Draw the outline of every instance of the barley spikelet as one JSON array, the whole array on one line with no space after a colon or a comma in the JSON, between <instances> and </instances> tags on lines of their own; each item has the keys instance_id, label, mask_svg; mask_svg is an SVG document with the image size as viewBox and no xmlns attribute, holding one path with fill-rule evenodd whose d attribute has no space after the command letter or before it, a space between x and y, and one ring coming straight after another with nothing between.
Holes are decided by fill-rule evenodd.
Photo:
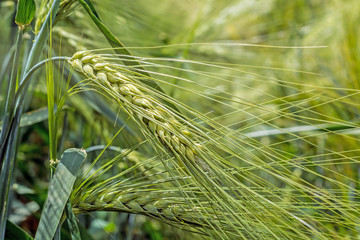
<instances>
[{"instance_id":1,"label":"barley spikelet","mask_svg":"<svg viewBox=\"0 0 360 240\"><path fill-rule=\"evenodd\" d=\"M250 222L259 222L263 221L264 216L249 215L248 211L239 200L244 199L251 198L253 193L251 189L247 188L232 175L232 171L227 170L229 166L225 161L214 152L197 142L193 132L197 132L189 128L186 121L182 121L177 115L168 109L158 100L148 93L153 92L127 74L122 74L119 67L106 61L102 58L87 51L76 52L69 60L69 64L77 71L85 75L89 80L94 82L100 86L110 97L116 101L122 109L135 119L137 123L148 130L145 134L156 139L174 155L177 160L178 165L183 169L182 173L189 175L205 199L204 201L211 206L210 210L206 209L203 213L210 218L216 219L218 215L223 219L216 229L224 230L223 221L227 228L231 229L232 234L235 233L244 238L247 232L256 232L259 226ZM191 198L190 205L195 206L201 204L198 200L196 195L192 192L185 196L187 200ZM263 209L264 201L255 208ZM87 206L90 211L92 204L87 203L81 207ZM101 203L110 210L111 208L108 203ZM211 214L212 209L216 209L216 215ZM265 202L270 208L274 207L269 203ZM206 136L198 134L202 137L207 139ZM181 189L181 184L176 185ZM214 224L208 224L213 228Z\"/></svg>"},{"instance_id":2,"label":"barley spikelet","mask_svg":"<svg viewBox=\"0 0 360 240\"><path fill-rule=\"evenodd\" d=\"M215 237L217 233L212 231L221 229L226 232L229 236L238 236L236 232L227 224L226 219L222 219L219 211L204 202L201 208L196 206L190 207L182 197L173 191L168 191L144 190L138 191L131 188L129 191L125 190L109 191L94 191L84 197L84 195L79 198L73 198L72 203L74 213L86 213L96 211L112 211L121 212L144 215L161 221L176 227L194 231ZM204 211L204 207L209 210Z\"/></svg>"},{"instance_id":3,"label":"barley spikelet","mask_svg":"<svg viewBox=\"0 0 360 240\"><path fill-rule=\"evenodd\" d=\"M103 194L101 193L91 194L80 202L73 202L73 207L75 212L79 212L102 211L115 211L146 215L160 219L175 222L181 222L190 224L194 226L201 225L206 225L202 219L203 217L195 208L191 208L187 206L180 200L172 198L160 198L158 192L157 194L151 193L146 194L140 193L135 193L111 192Z\"/></svg>"},{"instance_id":4,"label":"barley spikelet","mask_svg":"<svg viewBox=\"0 0 360 240\"><path fill-rule=\"evenodd\" d=\"M254 239L259 230L266 240L276 232L282 232L287 223L279 224L277 216L281 214L286 217L291 224L300 225L308 229L308 224L296 217L289 211L278 206L241 182L241 172L236 171L233 165L220 156L216 152L197 142L197 137L208 140L208 136L201 132L170 110L156 98L154 92L129 74L123 74L121 67L105 60L106 59L86 51L76 52L69 60L69 64L77 71L85 75L90 81L94 82L104 90L106 94L116 101L122 109L126 112L143 128L149 130L144 132L148 137L156 139L174 155L177 160L177 164L184 169L180 172L177 167L176 170L180 175L184 173L190 177L193 185L198 189L197 193L193 192L184 193L183 198L189 208L184 208L192 220L193 208L200 206L205 203L212 207L202 209L200 215L204 217L204 221L194 221L193 223L222 232L226 231L226 238L230 239L235 235L247 240L249 235ZM78 208L87 211L98 209L116 210L113 206L121 206L122 211L133 211L147 215L151 208L144 210L144 204L124 204L120 201L115 202L103 201L79 201ZM169 214L172 210L163 209L157 218L174 219L179 216ZM174 181L180 191L184 190L181 183ZM269 214L261 214L265 208ZM202 196L202 200L198 199L198 193ZM189 220L186 216L182 221ZM168 210L168 215L162 215ZM225 144L221 146L225 148Z\"/></svg>"},{"instance_id":5,"label":"barley spikelet","mask_svg":"<svg viewBox=\"0 0 360 240\"><path fill-rule=\"evenodd\" d=\"M147 94L143 86L139 86L135 81L113 68L111 64L104 62L101 57L88 53L90 52L82 51L74 54L69 61L70 65L77 71L82 73L86 76L111 92L114 98L125 111L132 116L138 119L140 123L144 126L165 146L186 164L190 162L200 162L198 151L202 149L202 145L196 142L193 137L188 128L178 120L164 107L162 103L157 100L153 97Z\"/></svg>"}]
</instances>

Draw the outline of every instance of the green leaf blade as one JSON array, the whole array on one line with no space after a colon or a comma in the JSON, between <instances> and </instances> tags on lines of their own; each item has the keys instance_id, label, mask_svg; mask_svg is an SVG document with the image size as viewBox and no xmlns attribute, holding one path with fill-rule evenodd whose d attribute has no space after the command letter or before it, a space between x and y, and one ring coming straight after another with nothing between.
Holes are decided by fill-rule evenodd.
<instances>
[{"instance_id":1,"label":"green leaf blade","mask_svg":"<svg viewBox=\"0 0 360 240\"><path fill-rule=\"evenodd\" d=\"M59 225L62 214L72 190L74 182L75 182L77 173L86 157L86 153L85 150L72 148L65 151L61 158L60 162L57 167L54 175L50 183L48 195L40 221L38 229L34 240L51 240L55 233L57 226Z\"/></svg>"}]
</instances>

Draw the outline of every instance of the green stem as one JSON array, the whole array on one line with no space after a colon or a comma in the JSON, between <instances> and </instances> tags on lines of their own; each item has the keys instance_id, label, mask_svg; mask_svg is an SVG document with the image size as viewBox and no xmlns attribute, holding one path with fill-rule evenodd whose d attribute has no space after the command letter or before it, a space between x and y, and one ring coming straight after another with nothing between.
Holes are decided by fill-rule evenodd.
<instances>
[{"instance_id":1,"label":"green stem","mask_svg":"<svg viewBox=\"0 0 360 240\"><path fill-rule=\"evenodd\" d=\"M13 150L17 148L12 144L8 143L16 143L17 136L19 127L15 128L11 127L20 125L21 111L15 111L15 115L10 123L10 130L12 129L15 131L8 131L8 136L1 147L5 150L5 162L4 167L1 172L1 183L3 183L0 187L1 190L0 195L0 202L1 206L3 206L0 210L0 219L1 223L0 227L1 233L5 231L6 226L2 226L2 223L6 223L5 219L6 220L8 208L8 200L10 185L12 181L14 165L15 161L15 155L16 151ZM15 105L18 109L22 109L22 105L24 100L25 94L21 94L24 90L30 80L33 73L42 66L51 61L64 61L68 59L67 57L55 57L47 59L40 62L30 69L28 73L24 77L13 99L11 109L9 103L9 112L14 112ZM3 191L2 187L5 187L5 191Z\"/></svg>"},{"instance_id":2,"label":"green stem","mask_svg":"<svg viewBox=\"0 0 360 240\"><path fill-rule=\"evenodd\" d=\"M22 32L19 28L18 31L16 43L16 48L15 48L13 61L10 79L8 90L6 98L5 109L3 125L2 129L6 129L9 125L11 121L10 121L13 116L13 112L11 112L11 105L12 105L14 101L14 97L16 90L17 74L19 62L19 56L21 51L20 51L22 40ZM0 171L3 163L3 158L1 158L0 165ZM4 135L3 131L2 131L0 139L3 140L2 137Z\"/></svg>"},{"instance_id":3,"label":"green stem","mask_svg":"<svg viewBox=\"0 0 360 240\"><path fill-rule=\"evenodd\" d=\"M23 109L23 105L18 106L15 111L10 107L12 103L7 103L6 109L10 111L4 122L0 138L1 145L0 152L1 179L0 192L0 239L4 239L4 237L6 226L7 212L10 205L8 199L10 188L10 184L13 174L10 174L10 171L13 167L15 163L16 143L18 134L21 115ZM30 52L28 60L24 72L27 73L38 60L41 54L47 40L58 9L60 4L61 0L54 0L52 7L45 20ZM26 94L30 81L29 80L23 90L22 95ZM9 93L11 97L15 95L15 90L13 93ZM16 82L11 84L15 84L16 89ZM3 163L4 162L4 168L2 167Z\"/></svg>"},{"instance_id":4,"label":"green stem","mask_svg":"<svg viewBox=\"0 0 360 240\"><path fill-rule=\"evenodd\" d=\"M25 94L23 94L27 89L31 79L33 73L42 66L51 61L65 61L69 58L65 57L51 57L53 58L46 59L38 63L29 70L22 80L17 90L11 107L10 112L14 112L21 107L25 98ZM0 142L5 143L0 146L0 160L1 164L0 165L2 165L3 161L6 147L8 140L10 132L11 127L11 123L12 125L14 121L9 119L10 123L5 123L5 121L4 121L1 134L0 141Z\"/></svg>"},{"instance_id":5,"label":"green stem","mask_svg":"<svg viewBox=\"0 0 360 240\"><path fill-rule=\"evenodd\" d=\"M1 141L4 149L9 149L6 155L1 155L0 168L1 172L0 177L1 186L0 187L0 239L3 239L5 232L6 221L8 209L8 200L11 178L12 174L11 174L14 162L15 152L11 151L12 145L6 146L5 142ZM13 117L13 112L11 112L11 106L14 101L14 97L16 89L18 67L20 55L20 51L22 40L22 32L19 27L18 31L15 50L8 92L6 97L5 114L4 118L3 129L9 126L10 126L12 117ZM9 137L12 142L16 142L16 135L12 134ZM3 130L1 136L5 131Z\"/></svg>"},{"instance_id":6,"label":"green stem","mask_svg":"<svg viewBox=\"0 0 360 240\"><path fill-rule=\"evenodd\" d=\"M0 86L3 86L3 82L5 78L6 72L7 72L10 65L11 59L14 53L15 49L16 46L14 45L13 44L4 58L0 71Z\"/></svg>"}]
</instances>

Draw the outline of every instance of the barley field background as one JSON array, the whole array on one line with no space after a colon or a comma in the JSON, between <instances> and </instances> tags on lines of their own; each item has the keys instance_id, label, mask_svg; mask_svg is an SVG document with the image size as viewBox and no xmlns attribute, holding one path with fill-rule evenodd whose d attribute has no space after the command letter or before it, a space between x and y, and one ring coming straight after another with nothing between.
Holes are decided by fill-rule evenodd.
<instances>
[{"instance_id":1,"label":"barley field background","mask_svg":"<svg viewBox=\"0 0 360 240\"><path fill-rule=\"evenodd\" d=\"M356 0L194 0L117 0L50 0L1 0L0 5L0 178L0 239L112 239L152 239L360 239L360 2Z\"/></svg>"}]
</instances>

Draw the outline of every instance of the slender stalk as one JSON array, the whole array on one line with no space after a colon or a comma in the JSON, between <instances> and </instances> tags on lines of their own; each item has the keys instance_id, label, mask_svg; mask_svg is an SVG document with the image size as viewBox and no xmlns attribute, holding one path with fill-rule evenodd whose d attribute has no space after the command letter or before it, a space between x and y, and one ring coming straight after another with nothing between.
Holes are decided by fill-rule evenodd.
<instances>
[{"instance_id":1,"label":"slender stalk","mask_svg":"<svg viewBox=\"0 0 360 240\"><path fill-rule=\"evenodd\" d=\"M6 72L7 72L9 67L10 67L11 57L13 56L15 49L16 46L14 44L9 50L4 59L2 63L2 65L0 71L0 86L3 86L3 82L5 78Z\"/></svg>"},{"instance_id":2,"label":"slender stalk","mask_svg":"<svg viewBox=\"0 0 360 240\"><path fill-rule=\"evenodd\" d=\"M49 132L48 130L49 136L49 148L50 160L55 161L57 153L56 152L57 141L56 134L56 124L54 109L54 104L55 86L53 74L53 66L51 62L50 63L46 65L46 75L47 97L47 103L49 111L48 112L48 122ZM50 42L50 49L51 47L51 40ZM51 32L50 34L50 40L51 38ZM59 110L62 108L58 109Z\"/></svg>"},{"instance_id":3,"label":"slender stalk","mask_svg":"<svg viewBox=\"0 0 360 240\"><path fill-rule=\"evenodd\" d=\"M10 142L15 144L8 144L7 147L6 155L5 156L6 160L4 169L1 172L1 188L0 197L1 195L0 203L2 207L1 206L0 213L1 213L0 218L0 239L4 239L5 236L6 222L7 217L10 205L9 202L10 186L12 182L14 166L15 163L16 151L13 151L13 149L16 149L16 142L19 128L16 128L15 130L11 132L9 139L9 143Z\"/></svg>"},{"instance_id":4,"label":"slender stalk","mask_svg":"<svg viewBox=\"0 0 360 240\"><path fill-rule=\"evenodd\" d=\"M30 84L31 74L29 75L31 68L36 62L40 56L42 51L44 47L50 31L50 27L54 21L56 14L51 13L56 13L59 7L61 0L55 0L49 13L31 49L25 69L25 77L21 80L20 85L24 86L18 89L17 94L26 95L27 90ZM0 137L0 142L5 143L10 143L6 140L9 136L10 128L10 117L7 121L6 117L5 117ZM0 145L0 171L3 164L3 160L5 153L5 144ZM20 111L19 105L16 106L16 111ZM20 98L22 99L25 97L23 96Z\"/></svg>"},{"instance_id":5,"label":"slender stalk","mask_svg":"<svg viewBox=\"0 0 360 240\"><path fill-rule=\"evenodd\" d=\"M18 31L16 43L16 48L15 48L13 61L10 79L6 99L4 117L3 125L2 129L6 129L9 126L11 118L13 117L13 112L11 112L11 106L14 101L14 97L16 90L17 74L19 62L20 55L20 51L22 40L22 36L23 32L22 32L19 27ZM1 158L0 167L0 171L3 163L3 158ZM1 136L2 136L4 132L3 130Z\"/></svg>"},{"instance_id":6,"label":"slender stalk","mask_svg":"<svg viewBox=\"0 0 360 240\"><path fill-rule=\"evenodd\" d=\"M8 149L6 154L1 155L0 167L1 165L0 182L2 183L0 186L0 239L3 239L5 233L5 229L8 207L8 201L6 201L8 198L11 179L11 174L14 163L15 156L15 152L11 151L13 147L12 145L8 145L2 144L4 149ZM10 80L9 85L9 89L7 93L5 109L5 114L4 118L3 129L8 128L6 127L10 126L13 112L11 110L11 106L14 101L14 97L16 89L17 75L19 61L20 51L22 40L23 31L19 28L18 30L13 62ZM10 134L9 139L12 142L16 142L16 134ZM3 130L1 136L5 131Z\"/></svg>"},{"instance_id":7,"label":"slender stalk","mask_svg":"<svg viewBox=\"0 0 360 240\"><path fill-rule=\"evenodd\" d=\"M21 82L16 92L10 111L13 112L17 109L22 105L25 98L25 94L23 94L26 90L28 87L33 73L38 69L43 66L47 63L51 61L65 61L69 58L65 57L51 57L53 58L46 59L38 63L31 68L24 77ZM5 151L10 133L11 125L15 121L13 120L8 123L6 125L4 120L0 140L0 142L5 143L0 146L0 159L2 165L3 158L3 154L5 154Z\"/></svg>"},{"instance_id":8,"label":"slender stalk","mask_svg":"<svg viewBox=\"0 0 360 240\"><path fill-rule=\"evenodd\" d=\"M1 181L0 192L0 239L4 239L8 209L10 205L8 199L10 188L10 184L13 174L10 174L15 162L16 145L21 115L23 110L23 105L18 106L15 110L11 107L14 101L11 103L6 102L6 110L8 113L3 125L3 129L1 133L0 140L2 144L0 150ZM44 47L56 15L56 13L59 7L61 0L54 0L51 10L50 10L37 38L35 40L34 44L31 49L24 73L28 73L31 68L38 60ZM8 99L12 99L15 94L16 82L12 81ZM28 80L25 85L24 89L20 93L22 98L25 96L31 80ZM13 65L13 73L15 66L17 72L17 66ZM6 159L4 165L4 169L3 166L4 158ZM24 82L23 78L20 84ZM14 60L18 61L19 57ZM16 49L17 52L21 52L17 49ZM19 56L18 53L15 55Z\"/></svg>"}]
</instances>

